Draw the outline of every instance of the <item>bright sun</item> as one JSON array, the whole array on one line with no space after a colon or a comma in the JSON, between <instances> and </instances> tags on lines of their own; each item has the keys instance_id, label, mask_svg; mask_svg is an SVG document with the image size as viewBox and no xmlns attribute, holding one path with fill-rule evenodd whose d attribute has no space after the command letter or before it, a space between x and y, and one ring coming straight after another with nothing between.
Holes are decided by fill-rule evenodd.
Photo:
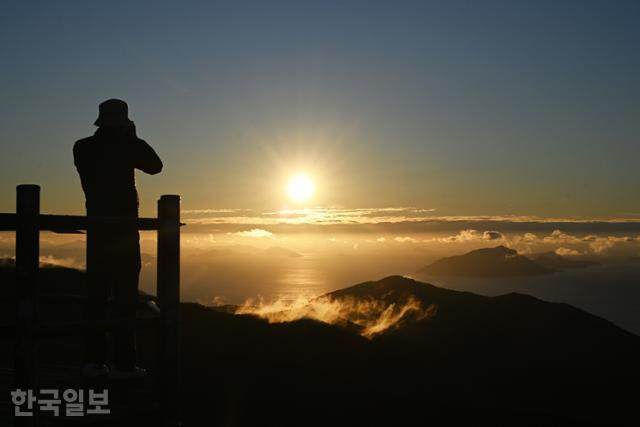
<instances>
[{"instance_id":1,"label":"bright sun","mask_svg":"<svg viewBox=\"0 0 640 427\"><path fill-rule=\"evenodd\" d=\"M287 188L289 196L295 201L300 202L305 202L310 200L314 194L315 188L313 181L309 176L303 174L299 174L294 176L289 180Z\"/></svg>"}]
</instances>

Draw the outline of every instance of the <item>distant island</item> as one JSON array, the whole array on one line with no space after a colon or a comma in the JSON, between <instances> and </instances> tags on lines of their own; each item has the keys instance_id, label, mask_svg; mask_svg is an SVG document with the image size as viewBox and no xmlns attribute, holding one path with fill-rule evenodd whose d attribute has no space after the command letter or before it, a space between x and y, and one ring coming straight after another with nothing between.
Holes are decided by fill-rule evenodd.
<instances>
[{"instance_id":1,"label":"distant island","mask_svg":"<svg viewBox=\"0 0 640 427\"><path fill-rule=\"evenodd\" d=\"M442 276L477 277L482 278L493 277L497 278L502 277L537 276L572 269L580 269L598 265L598 263L590 260L574 259L551 252L536 254L529 257L519 254L516 250L501 246L491 248L484 248L471 251L465 254L442 258L416 271L417 277Z\"/></svg>"},{"instance_id":2,"label":"distant island","mask_svg":"<svg viewBox=\"0 0 640 427\"><path fill-rule=\"evenodd\" d=\"M425 267L418 270L417 275L447 276L490 277L534 276L552 273L556 270L541 265L505 246L500 246L492 248L484 248L471 251L463 255L452 256L440 259Z\"/></svg>"}]
</instances>

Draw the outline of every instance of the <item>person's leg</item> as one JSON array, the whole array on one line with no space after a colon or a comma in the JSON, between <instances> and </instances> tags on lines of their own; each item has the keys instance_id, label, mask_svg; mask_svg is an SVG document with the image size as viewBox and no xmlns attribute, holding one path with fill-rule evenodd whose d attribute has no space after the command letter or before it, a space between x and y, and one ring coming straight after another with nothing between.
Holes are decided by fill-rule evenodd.
<instances>
[{"instance_id":1,"label":"person's leg","mask_svg":"<svg viewBox=\"0 0 640 427\"><path fill-rule=\"evenodd\" d=\"M90 231L87 234L87 253L86 257L87 265L86 283L87 297L84 313L84 320L86 324L91 324L105 321L107 314L107 304L111 289L111 276L109 268L109 262L105 259L103 250L105 245L101 235ZM106 361L108 346L107 336L106 332L88 331L85 335L85 363L93 363L103 365Z\"/></svg>"},{"instance_id":2,"label":"person's leg","mask_svg":"<svg viewBox=\"0 0 640 427\"><path fill-rule=\"evenodd\" d=\"M122 319L125 323L116 329L113 334L114 352L114 364L119 370L126 371L133 369L136 364L136 352L135 319L138 300L138 280L141 267L138 235L137 231L123 237L121 249L120 265L116 266L117 270L114 281L113 292L114 297L112 314L115 319Z\"/></svg>"}]
</instances>

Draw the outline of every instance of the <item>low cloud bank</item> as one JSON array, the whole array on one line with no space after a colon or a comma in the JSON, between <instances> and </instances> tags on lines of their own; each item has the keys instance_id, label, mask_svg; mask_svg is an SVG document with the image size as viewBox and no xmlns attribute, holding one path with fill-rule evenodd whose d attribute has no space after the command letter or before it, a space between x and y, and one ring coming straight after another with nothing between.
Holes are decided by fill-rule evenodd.
<instances>
[{"instance_id":1,"label":"low cloud bank","mask_svg":"<svg viewBox=\"0 0 640 427\"><path fill-rule=\"evenodd\" d=\"M488 230L483 232L473 229L466 229L461 231L457 234L452 236L441 238L432 239L432 241L436 241L444 243L470 242L479 241L491 241L505 239L502 233L498 231Z\"/></svg>"},{"instance_id":2,"label":"low cloud bank","mask_svg":"<svg viewBox=\"0 0 640 427\"><path fill-rule=\"evenodd\" d=\"M71 268L80 269L80 270L85 269L85 263L81 262L76 259L71 257L65 258L60 258L49 255L39 256L39 261L41 264L45 264L63 267Z\"/></svg>"},{"instance_id":3,"label":"low cloud bank","mask_svg":"<svg viewBox=\"0 0 640 427\"><path fill-rule=\"evenodd\" d=\"M606 236L589 234L582 236L570 234L557 229L548 235L541 237L532 233L526 233L523 235L514 235L509 240L508 245L522 253L530 253L543 250L551 250L560 255L570 256L587 255L593 255L623 258L636 255L640 250L640 236L630 235Z\"/></svg>"},{"instance_id":4,"label":"low cloud bank","mask_svg":"<svg viewBox=\"0 0 640 427\"><path fill-rule=\"evenodd\" d=\"M274 234L272 232L262 229L255 228L250 230L236 232L234 233L229 233L227 234L237 236L241 237L262 238L268 237L269 238L273 238Z\"/></svg>"},{"instance_id":5,"label":"low cloud bank","mask_svg":"<svg viewBox=\"0 0 640 427\"><path fill-rule=\"evenodd\" d=\"M424 308L421 303L412 297L402 304L387 304L382 301L369 298L364 299L346 298L336 299L328 297L320 297L311 299L300 298L294 301L279 300L267 304L250 300L236 310L235 314L250 314L258 316L267 320L271 323L289 322L305 318L317 320L327 323L355 327L363 337L371 338L381 333L398 327L405 322L423 320L436 314L437 310L435 304Z\"/></svg>"}]
</instances>

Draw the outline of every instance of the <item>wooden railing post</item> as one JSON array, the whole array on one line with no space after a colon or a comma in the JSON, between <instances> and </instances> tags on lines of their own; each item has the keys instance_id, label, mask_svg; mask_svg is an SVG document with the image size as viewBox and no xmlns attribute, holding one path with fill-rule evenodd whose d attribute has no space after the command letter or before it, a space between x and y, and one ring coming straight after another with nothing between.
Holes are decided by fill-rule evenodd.
<instances>
[{"instance_id":1,"label":"wooden railing post","mask_svg":"<svg viewBox=\"0 0 640 427\"><path fill-rule=\"evenodd\" d=\"M15 387L24 390L32 390L37 394L38 382L37 345L38 331L38 284L37 280L39 265L39 225L40 203L40 187L36 185L18 185L17 189L16 210L17 216L16 239L16 268L17 324L15 354ZM21 425L34 425L37 421L37 411L34 406L34 416L21 419Z\"/></svg>"},{"instance_id":2,"label":"wooden railing post","mask_svg":"<svg viewBox=\"0 0 640 427\"><path fill-rule=\"evenodd\" d=\"M180 275L180 197L176 195L163 195L158 202L158 217L159 221L157 255L157 295L161 313L162 329L158 356L159 360L157 376L159 382L160 400L164 414L163 419L167 425L175 426L180 425L180 409L179 398L180 374L179 331Z\"/></svg>"}]
</instances>

